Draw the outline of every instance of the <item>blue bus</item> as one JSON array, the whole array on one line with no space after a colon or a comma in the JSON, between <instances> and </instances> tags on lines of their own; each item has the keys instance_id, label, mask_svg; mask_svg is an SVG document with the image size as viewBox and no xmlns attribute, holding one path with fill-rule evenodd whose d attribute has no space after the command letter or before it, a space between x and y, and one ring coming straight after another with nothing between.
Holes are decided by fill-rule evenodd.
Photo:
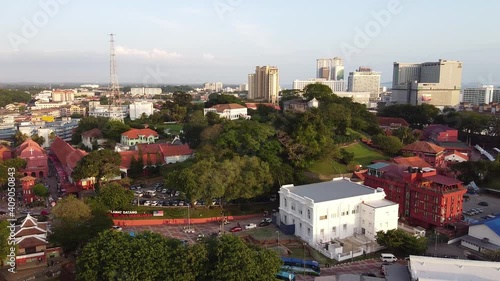
<instances>
[{"instance_id":1,"label":"blue bus","mask_svg":"<svg viewBox=\"0 0 500 281\"><path fill-rule=\"evenodd\" d=\"M320 272L320 265L317 261L311 260L304 260L296 258L282 257L281 258L285 266L292 266L312 269L313 270L319 274Z\"/></svg>"},{"instance_id":2,"label":"blue bus","mask_svg":"<svg viewBox=\"0 0 500 281\"><path fill-rule=\"evenodd\" d=\"M320 276L320 272L312 269L311 268L295 266L289 266L285 265L281 267L282 272L283 271L290 272L299 275L305 274L307 275Z\"/></svg>"},{"instance_id":3,"label":"blue bus","mask_svg":"<svg viewBox=\"0 0 500 281\"><path fill-rule=\"evenodd\" d=\"M295 275L292 273L284 271L280 271L277 275L276 273L276 279L279 280L295 281L296 279Z\"/></svg>"}]
</instances>

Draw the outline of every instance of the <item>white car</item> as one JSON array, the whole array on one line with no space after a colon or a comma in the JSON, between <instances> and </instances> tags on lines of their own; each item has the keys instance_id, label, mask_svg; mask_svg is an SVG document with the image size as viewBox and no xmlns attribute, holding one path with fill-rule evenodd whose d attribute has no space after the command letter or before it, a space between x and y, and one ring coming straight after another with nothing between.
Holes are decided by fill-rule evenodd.
<instances>
[{"instance_id":1,"label":"white car","mask_svg":"<svg viewBox=\"0 0 500 281\"><path fill-rule=\"evenodd\" d=\"M157 206L158 204L158 202L156 201L152 201L151 204L151 206Z\"/></svg>"},{"instance_id":2,"label":"white car","mask_svg":"<svg viewBox=\"0 0 500 281\"><path fill-rule=\"evenodd\" d=\"M151 202L149 201L145 201L143 205L144 206L150 206L151 204Z\"/></svg>"},{"instance_id":3,"label":"white car","mask_svg":"<svg viewBox=\"0 0 500 281\"><path fill-rule=\"evenodd\" d=\"M116 231L122 231L122 228L119 226L112 226L112 229Z\"/></svg>"},{"instance_id":4,"label":"white car","mask_svg":"<svg viewBox=\"0 0 500 281\"><path fill-rule=\"evenodd\" d=\"M195 230L192 228L184 228L183 232L186 233L195 233Z\"/></svg>"},{"instance_id":5,"label":"white car","mask_svg":"<svg viewBox=\"0 0 500 281\"><path fill-rule=\"evenodd\" d=\"M250 224L245 225L245 229L252 229L257 227L258 226L254 223L248 223Z\"/></svg>"}]
</instances>

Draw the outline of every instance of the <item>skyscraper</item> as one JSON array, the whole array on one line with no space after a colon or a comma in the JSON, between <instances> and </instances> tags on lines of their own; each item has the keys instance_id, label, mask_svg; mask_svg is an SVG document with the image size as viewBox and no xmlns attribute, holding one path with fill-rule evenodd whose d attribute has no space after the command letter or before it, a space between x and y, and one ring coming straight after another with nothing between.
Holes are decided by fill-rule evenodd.
<instances>
[{"instance_id":1,"label":"skyscraper","mask_svg":"<svg viewBox=\"0 0 500 281\"><path fill-rule=\"evenodd\" d=\"M264 101L273 103L277 103L280 88L279 81L279 72L277 67L273 66L257 66L256 69L255 74L248 74L248 90L249 88L248 98L259 101Z\"/></svg>"},{"instance_id":2,"label":"skyscraper","mask_svg":"<svg viewBox=\"0 0 500 281\"><path fill-rule=\"evenodd\" d=\"M380 91L380 72L373 72L370 68L364 67L359 67L358 71L351 72L349 73L348 82L348 92L370 92L370 99L375 100L379 99Z\"/></svg>"},{"instance_id":3,"label":"skyscraper","mask_svg":"<svg viewBox=\"0 0 500 281\"><path fill-rule=\"evenodd\" d=\"M322 78L328 80L344 80L344 67L343 60L338 57L328 59L317 59L316 78Z\"/></svg>"},{"instance_id":4,"label":"skyscraper","mask_svg":"<svg viewBox=\"0 0 500 281\"><path fill-rule=\"evenodd\" d=\"M431 104L440 107L452 107L457 106L460 102L460 94L462 74L462 62L458 61L453 61L440 59L438 62L427 62L418 64L412 63L403 63L395 62L393 70L393 83L391 101L398 103L405 103L417 105L424 103Z\"/></svg>"}]
</instances>

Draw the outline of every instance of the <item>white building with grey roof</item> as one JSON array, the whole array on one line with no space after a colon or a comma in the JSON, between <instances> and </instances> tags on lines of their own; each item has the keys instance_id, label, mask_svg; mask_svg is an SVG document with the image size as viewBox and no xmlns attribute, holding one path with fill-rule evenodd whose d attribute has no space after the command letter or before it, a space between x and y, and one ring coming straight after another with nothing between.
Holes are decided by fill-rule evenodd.
<instances>
[{"instance_id":1,"label":"white building with grey roof","mask_svg":"<svg viewBox=\"0 0 500 281\"><path fill-rule=\"evenodd\" d=\"M398 204L384 199L386 195L382 189L376 189L340 178L330 181L298 186L290 185L285 185L280 188L279 224L284 225L289 229L293 228L295 234L312 246L324 244L353 236L364 236L370 240L374 240L378 231L385 231L398 228Z\"/></svg>"}]
</instances>

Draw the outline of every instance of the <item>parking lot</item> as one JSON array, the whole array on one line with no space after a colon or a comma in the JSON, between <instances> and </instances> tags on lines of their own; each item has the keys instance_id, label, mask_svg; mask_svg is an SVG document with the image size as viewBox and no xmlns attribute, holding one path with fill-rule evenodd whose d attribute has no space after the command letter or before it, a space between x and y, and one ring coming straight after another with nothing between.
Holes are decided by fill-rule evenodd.
<instances>
[{"instance_id":1,"label":"parking lot","mask_svg":"<svg viewBox=\"0 0 500 281\"><path fill-rule=\"evenodd\" d=\"M469 200L464 200L463 205L463 209L464 215L469 222L479 222L487 218L487 215L500 214L500 198L492 196L488 194L466 194L466 196L469 196ZM464 214L470 210L475 209L480 212L473 212L468 214ZM482 206L478 204L481 202L486 202L489 206Z\"/></svg>"},{"instance_id":2,"label":"parking lot","mask_svg":"<svg viewBox=\"0 0 500 281\"><path fill-rule=\"evenodd\" d=\"M145 206L160 207L185 206L187 205L185 195L175 189L165 188L162 182L159 182L148 185L132 185L130 188L134 193L136 197L132 203L135 205ZM201 201L195 203L195 205L203 206L207 203L201 200ZM220 203L216 199L208 203L212 205Z\"/></svg>"}]
</instances>

